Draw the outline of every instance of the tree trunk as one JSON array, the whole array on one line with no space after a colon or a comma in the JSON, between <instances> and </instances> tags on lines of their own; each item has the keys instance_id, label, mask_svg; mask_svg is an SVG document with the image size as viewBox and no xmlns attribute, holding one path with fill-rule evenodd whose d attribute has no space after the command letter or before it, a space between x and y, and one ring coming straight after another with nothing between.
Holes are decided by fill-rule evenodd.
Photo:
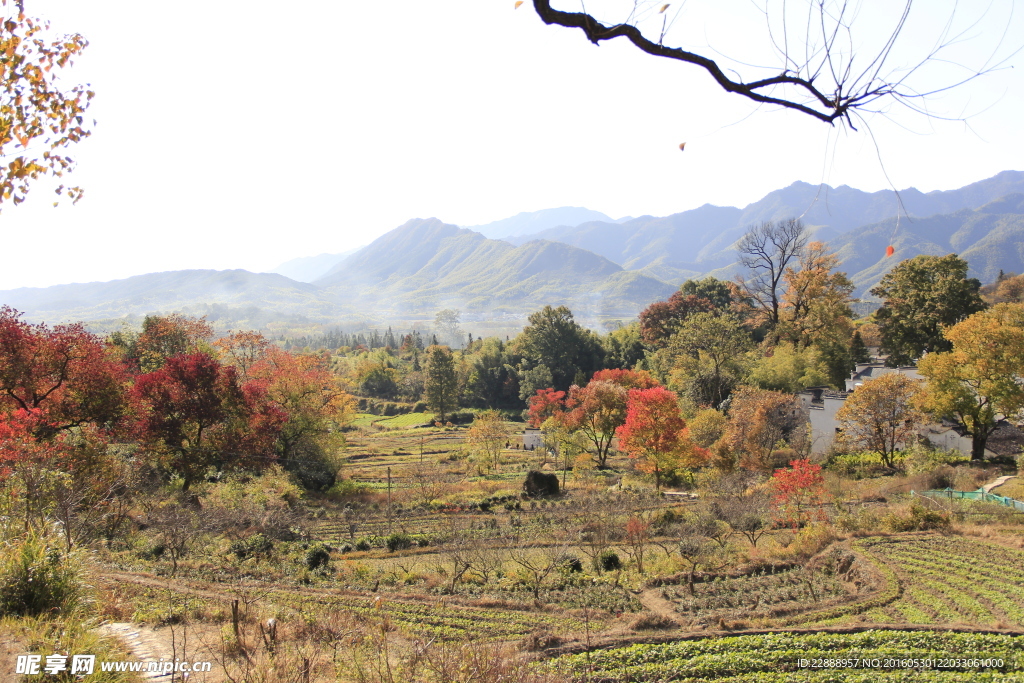
<instances>
[{"instance_id":1,"label":"tree trunk","mask_svg":"<svg viewBox=\"0 0 1024 683\"><path fill-rule=\"evenodd\" d=\"M971 461L980 461L984 459L984 454L989 432L986 430L985 432L972 434L972 446Z\"/></svg>"}]
</instances>

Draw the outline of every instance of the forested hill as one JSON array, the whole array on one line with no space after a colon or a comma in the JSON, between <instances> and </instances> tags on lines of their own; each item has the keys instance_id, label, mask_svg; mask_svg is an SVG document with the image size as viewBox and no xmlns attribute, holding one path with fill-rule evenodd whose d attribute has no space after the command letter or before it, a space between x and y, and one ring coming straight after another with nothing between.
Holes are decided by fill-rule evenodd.
<instances>
[{"instance_id":1,"label":"forested hill","mask_svg":"<svg viewBox=\"0 0 1024 683\"><path fill-rule=\"evenodd\" d=\"M36 321L106 321L112 325L121 317L176 311L225 319L228 326L264 328L276 322L333 324L344 319L429 319L437 310L456 307L475 320L517 320L545 305L567 305L583 319L630 318L651 302L665 298L685 280L711 274L724 279L736 274L734 244L749 225L799 215L819 239L829 241L862 296L897 262L916 255L958 253L969 262L972 276L991 282L1000 271L1024 273L1024 172L1010 171L954 191L922 193L912 189L899 193L909 218L896 222L896 198L892 192L865 193L848 187L830 188L798 183L774 192L743 209L710 205L665 217L646 216L621 222L587 220L587 210L558 210L540 218L521 214L501 231L567 216L586 221L574 226L550 227L535 234L499 240L433 218L409 220L343 260L310 284L277 274L242 271L185 270L143 275L116 281L0 291L0 304L12 306ZM890 243L897 249L894 258L884 256Z\"/></svg>"}]
</instances>

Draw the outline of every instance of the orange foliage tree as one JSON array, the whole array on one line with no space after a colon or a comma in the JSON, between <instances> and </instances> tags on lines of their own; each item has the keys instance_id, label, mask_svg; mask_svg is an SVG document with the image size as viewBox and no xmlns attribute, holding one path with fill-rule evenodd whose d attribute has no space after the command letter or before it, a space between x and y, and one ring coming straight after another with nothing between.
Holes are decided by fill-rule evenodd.
<instances>
[{"instance_id":1,"label":"orange foliage tree","mask_svg":"<svg viewBox=\"0 0 1024 683\"><path fill-rule=\"evenodd\" d=\"M635 460L639 469L654 476L656 488L660 488L662 478L684 467L694 467L707 459L707 451L694 445L688 435L685 421L681 415L676 394L662 387L653 387L648 389L633 389L628 392L627 408L625 421L616 431L619 438L619 447Z\"/></svg>"},{"instance_id":2,"label":"orange foliage tree","mask_svg":"<svg viewBox=\"0 0 1024 683\"><path fill-rule=\"evenodd\" d=\"M773 511L777 518L790 524L795 528L810 521L824 519L824 512L821 507L825 501L826 495L821 465L812 464L808 459L791 460L789 468L776 470L771 481L774 491L771 503Z\"/></svg>"}]
</instances>

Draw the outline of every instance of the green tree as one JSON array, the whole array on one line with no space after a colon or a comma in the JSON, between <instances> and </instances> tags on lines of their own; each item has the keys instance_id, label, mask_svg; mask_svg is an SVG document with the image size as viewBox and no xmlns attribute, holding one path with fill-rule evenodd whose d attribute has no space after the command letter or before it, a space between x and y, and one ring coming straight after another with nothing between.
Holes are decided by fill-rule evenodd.
<instances>
[{"instance_id":1,"label":"green tree","mask_svg":"<svg viewBox=\"0 0 1024 683\"><path fill-rule=\"evenodd\" d=\"M1015 416L1024 406L1024 304L1003 303L973 315L944 332L945 339L952 347L951 352L931 353L921 359L919 370L928 380L919 402L920 407L936 416L954 420L972 437L972 460L983 459L987 439L994 429L999 418Z\"/></svg>"},{"instance_id":2,"label":"green tree","mask_svg":"<svg viewBox=\"0 0 1024 683\"><path fill-rule=\"evenodd\" d=\"M912 403L919 387L917 382L898 372L891 372L868 381L847 397L836 416L842 430L842 443L857 448L878 452L885 467L894 467L897 449L911 439L922 420L922 416Z\"/></svg>"},{"instance_id":3,"label":"green tree","mask_svg":"<svg viewBox=\"0 0 1024 683\"><path fill-rule=\"evenodd\" d=\"M533 313L528 317L529 324L513 342L514 351L522 355L524 360L520 367L520 383L525 386L522 376L526 371L542 365L547 367L552 377L551 387L565 392L578 376L588 377L601 366L603 351L598 336L576 323L571 311L565 306L554 307L546 306L541 310ZM546 388L535 385L532 389Z\"/></svg>"},{"instance_id":4,"label":"green tree","mask_svg":"<svg viewBox=\"0 0 1024 683\"><path fill-rule=\"evenodd\" d=\"M512 365L512 359L501 340L495 337L490 337L474 344L473 352L470 358L470 370L467 385L467 395L474 405L490 408L514 406L519 388Z\"/></svg>"},{"instance_id":5,"label":"green tree","mask_svg":"<svg viewBox=\"0 0 1024 683\"><path fill-rule=\"evenodd\" d=\"M634 322L629 325L624 326L612 331L600 339L604 350L604 365L609 368L624 369L630 369L636 366L644 357L645 349L641 336L639 322Z\"/></svg>"},{"instance_id":6,"label":"green tree","mask_svg":"<svg viewBox=\"0 0 1024 683\"><path fill-rule=\"evenodd\" d=\"M685 393L699 406L718 405L727 398L733 388L745 375L745 354L753 346L747 329L732 315L720 315L713 313L698 313L689 317L671 339L667 348L657 354L661 357L654 359L654 365L661 365L663 373L669 376L669 387L678 392Z\"/></svg>"},{"instance_id":7,"label":"green tree","mask_svg":"<svg viewBox=\"0 0 1024 683\"><path fill-rule=\"evenodd\" d=\"M85 128L84 115L94 94L82 84L62 89L60 75L62 69L71 65L89 43L79 34L50 35L48 22L25 16L21 1L1 0L0 5L0 159L0 209L7 200L19 205L26 198L31 182L45 175L60 177L74 169L75 163L65 149L92 134ZM58 195L66 193L75 202L82 196L82 188L60 185L56 190Z\"/></svg>"},{"instance_id":8,"label":"green tree","mask_svg":"<svg viewBox=\"0 0 1024 683\"><path fill-rule=\"evenodd\" d=\"M883 299L883 306L874 314L881 332L883 350L889 354L887 364L894 366L909 364L927 352L948 352L952 347L950 341L943 336L943 328L952 326L974 313L983 310L985 306L979 294L980 282L973 278L967 278L968 264L954 253L943 257L922 255L901 262L883 277L879 285L871 290L871 294Z\"/></svg>"},{"instance_id":9,"label":"green tree","mask_svg":"<svg viewBox=\"0 0 1024 683\"><path fill-rule=\"evenodd\" d=\"M680 288L680 292L684 296L692 295L709 301L716 309L727 310L734 302L733 291L729 283L710 276L697 280L686 280Z\"/></svg>"},{"instance_id":10,"label":"green tree","mask_svg":"<svg viewBox=\"0 0 1024 683\"><path fill-rule=\"evenodd\" d=\"M747 380L750 384L763 389L794 393L811 386L819 386L829 383L828 369L825 365L818 349L813 347L799 348L793 343L782 342L772 348L770 353L758 358L751 367Z\"/></svg>"},{"instance_id":11,"label":"green tree","mask_svg":"<svg viewBox=\"0 0 1024 683\"><path fill-rule=\"evenodd\" d=\"M457 406L459 390L454 356L447 346L433 345L426 349L425 376L425 395L429 408L436 412L438 417L442 422Z\"/></svg>"}]
</instances>

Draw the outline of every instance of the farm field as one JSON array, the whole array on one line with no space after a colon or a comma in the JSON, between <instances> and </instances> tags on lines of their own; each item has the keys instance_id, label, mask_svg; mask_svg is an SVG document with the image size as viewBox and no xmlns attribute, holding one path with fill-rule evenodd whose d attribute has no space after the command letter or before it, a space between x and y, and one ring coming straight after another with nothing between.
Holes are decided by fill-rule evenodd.
<instances>
[{"instance_id":1,"label":"farm field","mask_svg":"<svg viewBox=\"0 0 1024 683\"><path fill-rule=\"evenodd\" d=\"M900 596L888 604L862 615L878 624L964 624L986 627L1019 629L1024 625L1024 552L981 540L958 536L926 535L911 535L859 540L854 547L886 563L895 574L901 589Z\"/></svg>"},{"instance_id":2,"label":"farm field","mask_svg":"<svg viewBox=\"0 0 1024 683\"><path fill-rule=\"evenodd\" d=\"M612 683L726 681L733 683L783 683L839 681L867 682L886 681L1024 681L1024 638L998 634L915 631L870 630L860 633L779 633L681 641L667 644L644 644L560 657L547 665L569 681L597 680ZM818 663L822 668L810 668L811 663ZM801 668L800 661L804 660L809 664Z\"/></svg>"}]
</instances>

